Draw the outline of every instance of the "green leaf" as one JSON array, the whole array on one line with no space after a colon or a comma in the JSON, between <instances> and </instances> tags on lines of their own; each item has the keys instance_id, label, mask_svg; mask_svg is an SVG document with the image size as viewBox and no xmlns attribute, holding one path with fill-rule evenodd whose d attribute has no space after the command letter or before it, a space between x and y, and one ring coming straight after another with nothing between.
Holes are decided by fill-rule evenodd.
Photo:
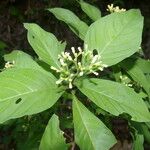
<instances>
[{"instance_id":1,"label":"green leaf","mask_svg":"<svg viewBox=\"0 0 150 150\"><path fill-rule=\"evenodd\" d=\"M140 58L136 61L136 65L142 70L148 81L148 84L150 84L150 61L149 60L145 60L145 59Z\"/></svg>"},{"instance_id":2,"label":"green leaf","mask_svg":"<svg viewBox=\"0 0 150 150\"><path fill-rule=\"evenodd\" d=\"M29 115L38 113L47 109L54 105L54 103L58 100L62 93L55 83L56 79L52 75L36 69L26 68L14 68L3 71L0 75L0 123L2 123L10 119L15 118L21 117L25 115Z\"/></svg>"},{"instance_id":3,"label":"green leaf","mask_svg":"<svg viewBox=\"0 0 150 150\"><path fill-rule=\"evenodd\" d=\"M113 13L102 18L93 23L89 28L85 37L85 44L87 44L89 50L94 50L95 48L98 52L100 56L101 55L103 63L108 65L110 66L115 64L130 56L138 50L141 43L142 30L143 26L143 18L139 10L135 10L133 9L126 12L117 13Z\"/></svg>"},{"instance_id":4,"label":"green leaf","mask_svg":"<svg viewBox=\"0 0 150 150\"><path fill-rule=\"evenodd\" d=\"M144 138L143 135L138 134L137 133L136 138L133 143L133 150L144 150L144 144L143 146L144 142Z\"/></svg>"},{"instance_id":5,"label":"green leaf","mask_svg":"<svg viewBox=\"0 0 150 150\"><path fill-rule=\"evenodd\" d=\"M101 14L100 10L96 7L92 5L90 5L90 4L83 1L84 0L79 0L81 1L79 2L83 11L94 21L99 20L97 19L101 18Z\"/></svg>"},{"instance_id":6,"label":"green leaf","mask_svg":"<svg viewBox=\"0 0 150 150\"><path fill-rule=\"evenodd\" d=\"M103 150L107 150L113 146L116 142L116 140L115 138L109 129L94 115L78 100L74 96L73 105L73 117L75 133L75 141L79 146L81 150L98 150L102 149Z\"/></svg>"},{"instance_id":7,"label":"green leaf","mask_svg":"<svg viewBox=\"0 0 150 150\"><path fill-rule=\"evenodd\" d=\"M4 56L5 61L9 61L10 62L14 61L15 62L13 66L15 68L30 68L38 70L42 70L42 68L35 62L31 56L26 53L22 52L24 51L15 50L10 53L5 55Z\"/></svg>"},{"instance_id":8,"label":"green leaf","mask_svg":"<svg viewBox=\"0 0 150 150\"><path fill-rule=\"evenodd\" d=\"M135 65L137 64L133 62L133 60L128 59L124 61L120 64L123 69L132 77L132 79L141 85L142 85L142 86L149 96L150 96L150 83L149 85L148 81L145 76L143 72L138 66L139 65Z\"/></svg>"},{"instance_id":9,"label":"green leaf","mask_svg":"<svg viewBox=\"0 0 150 150\"><path fill-rule=\"evenodd\" d=\"M146 106L146 105L139 94L135 93L134 90L122 84L107 80L92 78L94 79L87 80L89 79L84 79L80 81L79 80L76 84L79 89L98 106L103 109L112 114L118 116L119 114L126 113L130 115L132 120L140 122L146 122L150 121L150 114Z\"/></svg>"},{"instance_id":10,"label":"green leaf","mask_svg":"<svg viewBox=\"0 0 150 150\"><path fill-rule=\"evenodd\" d=\"M66 145L65 140L63 136L63 132L60 130L59 125L59 121L58 116L54 115L53 115L49 121L44 133L42 139L41 138L40 148L38 149L43 150L67 150L68 148L67 143Z\"/></svg>"},{"instance_id":11,"label":"green leaf","mask_svg":"<svg viewBox=\"0 0 150 150\"><path fill-rule=\"evenodd\" d=\"M61 8L51 8L53 9L49 9L47 10L54 14L56 18L60 20L65 22L70 28L74 33L82 39L84 39L86 33L88 28L87 24L79 19L73 12L67 9Z\"/></svg>"},{"instance_id":12,"label":"green leaf","mask_svg":"<svg viewBox=\"0 0 150 150\"><path fill-rule=\"evenodd\" d=\"M52 66L59 67L60 65L58 61L58 54L60 54L60 52L64 51L65 47L65 43L60 43L52 33L47 32L41 28L41 27L36 24L30 23L25 23L24 26L28 31L28 40L30 44L39 57L41 59L48 64Z\"/></svg>"},{"instance_id":13,"label":"green leaf","mask_svg":"<svg viewBox=\"0 0 150 150\"><path fill-rule=\"evenodd\" d=\"M4 56L5 61L13 62L14 61L13 69L14 68L28 68L42 71L42 72L47 74L52 80L56 80L56 78L49 72L48 72L42 68L42 67L37 64L37 62L35 62L31 56L26 53L22 52L24 51L15 50L10 53L5 55ZM50 68L49 69L50 71Z\"/></svg>"}]
</instances>

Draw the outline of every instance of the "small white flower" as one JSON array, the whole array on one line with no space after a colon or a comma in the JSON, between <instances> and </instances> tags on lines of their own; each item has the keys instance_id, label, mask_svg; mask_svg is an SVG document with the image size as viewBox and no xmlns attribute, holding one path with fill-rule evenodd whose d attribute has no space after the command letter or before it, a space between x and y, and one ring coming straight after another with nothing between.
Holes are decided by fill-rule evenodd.
<instances>
[{"instance_id":1,"label":"small white flower","mask_svg":"<svg viewBox=\"0 0 150 150\"><path fill-rule=\"evenodd\" d=\"M8 62L5 63L5 67L6 69L9 68L13 67L15 63L14 59L12 62L12 63L8 61Z\"/></svg>"},{"instance_id":2,"label":"small white flower","mask_svg":"<svg viewBox=\"0 0 150 150\"><path fill-rule=\"evenodd\" d=\"M70 57L70 53L66 52L65 51L65 56L68 57Z\"/></svg>"},{"instance_id":3,"label":"small white flower","mask_svg":"<svg viewBox=\"0 0 150 150\"><path fill-rule=\"evenodd\" d=\"M79 76L84 76L82 75L84 74L82 70L79 74Z\"/></svg>"},{"instance_id":4,"label":"small white flower","mask_svg":"<svg viewBox=\"0 0 150 150\"><path fill-rule=\"evenodd\" d=\"M62 58L66 58L66 56L64 52L61 52L61 55L64 57Z\"/></svg>"},{"instance_id":5,"label":"small white flower","mask_svg":"<svg viewBox=\"0 0 150 150\"><path fill-rule=\"evenodd\" d=\"M93 71L91 72L97 76L100 74L97 72Z\"/></svg>"},{"instance_id":6,"label":"small white flower","mask_svg":"<svg viewBox=\"0 0 150 150\"><path fill-rule=\"evenodd\" d=\"M113 10L113 4L109 5L107 5L108 9L106 10L112 12Z\"/></svg>"},{"instance_id":7,"label":"small white flower","mask_svg":"<svg viewBox=\"0 0 150 150\"><path fill-rule=\"evenodd\" d=\"M71 62L73 60L71 56L68 56L68 58Z\"/></svg>"},{"instance_id":8,"label":"small white flower","mask_svg":"<svg viewBox=\"0 0 150 150\"><path fill-rule=\"evenodd\" d=\"M71 47L72 53L75 55L77 55L75 51L75 48L73 47Z\"/></svg>"},{"instance_id":9,"label":"small white flower","mask_svg":"<svg viewBox=\"0 0 150 150\"><path fill-rule=\"evenodd\" d=\"M81 70L82 67L81 62L78 62L78 65Z\"/></svg>"},{"instance_id":10,"label":"small white flower","mask_svg":"<svg viewBox=\"0 0 150 150\"><path fill-rule=\"evenodd\" d=\"M79 52L82 53L82 51L81 47L78 47Z\"/></svg>"},{"instance_id":11,"label":"small white flower","mask_svg":"<svg viewBox=\"0 0 150 150\"><path fill-rule=\"evenodd\" d=\"M73 87L71 82L69 82L69 89L73 89L71 88Z\"/></svg>"},{"instance_id":12,"label":"small white flower","mask_svg":"<svg viewBox=\"0 0 150 150\"><path fill-rule=\"evenodd\" d=\"M74 75L75 74L70 74L70 77L73 77Z\"/></svg>"},{"instance_id":13,"label":"small white flower","mask_svg":"<svg viewBox=\"0 0 150 150\"><path fill-rule=\"evenodd\" d=\"M122 83L126 85L124 86L132 87L134 85L127 83Z\"/></svg>"},{"instance_id":14,"label":"small white flower","mask_svg":"<svg viewBox=\"0 0 150 150\"><path fill-rule=\"evenodd\" d=\"M110 13L117 12L123 12L127 10L123 8L121 9L120 10L119 6L114 7L112 3L111 5L107 5L108 9L106 10L110 12Z\"/></svg>"},{"instance_id":15,"label":"small white flower","mask_svg":"<svg viewBox=\"0 0 150 150\"><path fill-rule=\"evenodd\" d=\"M62 66L67 66L67 64L63 62L65 61L62 59L60 59L60 62Z\"/></svg>"},{"instance_id":16,"label":"small white flower","mask_svg":"<svg viewBox=\"0 0 150 150\"><path fill-rule=\"evenodd\" d=\"M53 70L57 71L58 69L53 66L49 67Z\"/></svg>"},{"instance_id":17,"label":"small white flower","mask_svg":"<svg viewBox=\"0 0 150 150\"><path fill-rule=\"evenodd\" d=\"M101 71L103 71L103 68L101 67L97 68Z\"/></svg>"},{"instance_id":18,"label":"small white flower","mask_svg":"<svg viewBox=\"0 0 150 150\"><path fill-rule=\"evenodd\" d=\"M56 83L57 85L61 83L63 80L60 79L56 81Z\"/></svg>"},{"instance_id":19,"label":"small white flower","mask_svg":"<svg viewBox=\"0 0 150 150\"><path fill-rule=\"evenodd\" d=\"M109 66L105 64L102 64L102 66L106 68L107 67Z\"/></svg>"}]
</instances>

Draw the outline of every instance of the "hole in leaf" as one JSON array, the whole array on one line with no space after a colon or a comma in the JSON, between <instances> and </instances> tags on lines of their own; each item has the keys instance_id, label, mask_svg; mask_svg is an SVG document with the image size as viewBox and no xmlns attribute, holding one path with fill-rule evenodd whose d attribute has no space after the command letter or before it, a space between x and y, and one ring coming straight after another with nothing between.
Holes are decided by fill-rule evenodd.
<instances>
[{"instance_id":1,"label":"hole in leaf","mask_svg":"<svg viewBox=\"0 0 150 150\"><path fill-rule=\"evenodd\" d=\"M34 39L35 38L32 34L32 38Z\"/></svg>"},{"instance_id":2,"label":"hole in leaf","mask_svg":"<svg viewBox=\"0 0 150 150\"><path fill-rule=\"evenodd\" d=\"M94 48L93 53L94 57L96 55L98 55L98 51L95 49Z\"/></svg>"},{"instance_id":3,"label":"hole in leaf","mask_svg":"<svg viewBox=\"0 0 150 150\"><path fill-rule=\"evenodd\" d=\"M16 100L15 104L17 104L21 102L23 100L20 98Z\"/></svg>"}]
</instances>

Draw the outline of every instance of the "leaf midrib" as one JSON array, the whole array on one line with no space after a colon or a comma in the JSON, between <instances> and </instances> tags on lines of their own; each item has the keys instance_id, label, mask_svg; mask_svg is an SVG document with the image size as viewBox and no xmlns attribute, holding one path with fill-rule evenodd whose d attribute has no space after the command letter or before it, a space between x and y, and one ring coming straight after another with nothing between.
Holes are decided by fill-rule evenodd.
<instances>
[{"instance_id":1,"label":"leaf midrib","mask_svg":"<svg viewBox=\"0 0 150 150\"><path fill-rule=\"evenodd\" d=\"M15 98L26 95L33 93L40 92L41 91L45 91L49 89L48 86L47 88L43 88L40 90L41 89L37 89L30 91L22 93L19 92L19 94L12 96L2 99L0 99L0 103L4 101L8 101L7 100Z\"/></svg>"},{"instance_id":2,"label":"leaf midrib","mask_svg":"<svg viewBox=\"0 0 150 150\"><path fill-rule=\"evenodd\" d=\"M94 144L91 139L92 139L90 135L86 126L86 125L83 120L85 119L82 119L81 115L82 117L81 113L82 114L76 101L75 102L78 107L77 108L80 115L81 120L82 120L83 125L84 125L87 132L88 137L89 136L91 143L91 144L93 148L93 150L95 150Z\"/></svg>"},{"instance_id":3,"label":"leaf midrib","mask_svg":"<svg viewBox=\"0 0 150 150\"><path fill-rule=\"evenodd\" d=\"M106 48L117 38L118 38L118 37L120 34L126 27L129 23L133 22L133 19L130 19L130 21L127 21L129 22L125 24L117 35L113 38L111 39L113 40L111 40L105 45L100 53L100 55L102 55ZM133 17L134 19L134 16Z\"/></svg>"},{"instance_id":4,"label":"leaf midrib","mask_svg":"<svg viewBox=\"0 0 150 150\"><path fill-rule=\"evenodd\" d=\"M111 97L106 95L106 94L98 92L93 89L86 88L100 94L105 96L106 97L107 97L117 102L117 104L118 102L120 106L122 103L120 103L120 102L115 100L115 99ZM138 113L141 117L141 113L139 113L139 111L142 112L140 111L141 109L138 111L137 110L135 107L128 105L127 105L123 103L123 105L124 105L130 109L135 111L134 112ZM133 118L135 117L133 116L132 116ZM108 101L110 102L112 101ZM113 103L111 103L111 104L112 104ZM142 109L142 111L143 111L143 110Z\"/></svg>"}]
</instances>

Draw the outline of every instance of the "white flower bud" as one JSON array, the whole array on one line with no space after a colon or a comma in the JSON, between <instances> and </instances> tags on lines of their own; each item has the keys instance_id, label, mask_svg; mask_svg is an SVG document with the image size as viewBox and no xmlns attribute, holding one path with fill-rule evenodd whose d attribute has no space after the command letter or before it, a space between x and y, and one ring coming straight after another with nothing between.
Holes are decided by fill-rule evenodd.
<instances>
[{"instance_id":1,"label":"white flower bud","mask_svg":"<svg viewBox=\"0 0 150 150\"><path fill-rule=\"evenodd\" d=\"M70 77L73 77L74 75L75 74L70 74Z\"/></svg>"},{"instance_id":2,"label":"white flower bud","mask_svg":"<svg viewBox=\"0 0 150 150\"><path fill-rule=\"evenodd\" d=\"M127 84L127 86L132 87L132 84Z\"/></svg>"},{"instance_id":3,"label":"white flower bud","mask_svg":"<svg viewBox=\"0 0 150 150\"><path fill-rule=\"evenodd\" d=\"M63 80L60 79L56 81L56 83L57 85L61 83Z\"/></svg>"},{"instance_id":4,"label":"white flower bud","mask_svg":"<svg viewBox=\"0 0 150 150\"><path fill-rule=\"evenodd\" d=\"M79 76L84 76L82 75L84 74L82 70L79 74Z\"/></svg>"},{"instance_id":5,"label":"white flower bud","mask_svg":"<svg viewBox=\"0 0 150 150\"><path fill-rule=\"evenodd\" d=\"M81 47L78 47L79 52L82 53L82 51Z\"/></svg>"},{"instance_id":6,"label":"white flower bud","mask_svg":"<svg viewBox=\"0 0 150 150\"><path fill-rule=\"evenodd\" d=\"M5 67L6 69L9 68L13 67L15 63L15 61L12 61L12 63L8 61L9 62L5 63Z\"/></svg>"},{"instance_id":7,"label":"white flower bud","mask_svg":"<svg viewBox=\"0 0 150 150\"><path fill-rule=\"evenodd\" d=\"M101 71L103 71L103 68L101 67L97 68Z\"/></svg>"},{"instance_id":8,"label":"white flower bud","mask_svg":"<svg viewBox=\"0 0 150 150\"><path fill-rule=\"evenodd\" d=\"M97 76L100 74L97 72L93 71L91 72Z\"/></svg>"},{"instance_id":9,"label":"white flower bud","mask_svg":"<svg viewBox=\"0 0 150 150\"><path fill-rule=\"evenodd\" d=\"M98 60L98 55L95 55L93 58L91 63L93 64L94 63Z\"/></svg>"},{"instance_id":10,"label":"white flower bud","mask_svg":"<svg viewBox=\"0 0 150 150\"><path fill-rule=\"evenodd\" d=\"M53 70L57 71L58 69L53 66L49 67Z\"/></svg>"},{"instance_id":11,"label":"white flower bud","mask_svg":"<svg viewBox=\"0 0 150 150\"><path fill-rule=\"evenodd\" d=\"M81 62L78 62L78 65L80 69L81 67Z\"/></svg>"},{"instance_id":12,"label":"white flower bud","mask_svg":"<svg viewBox=\"0 0 150 150\"><path fill-rule=\"evenodd\" d=\"M75 48L73 47L71 47L72 53L75 54Z\"/></svg>"},{"instance_id":13,"label":"white flower bud","mask_svg":"<svg viewBox=\"0 0 150 150\"><path fill-rule=\"evenodd\" d=\"M73 60L71 56L68 56L68 60L72 61Z\"/></svg>"},{"instance_id":14,"label":"white flower bud","mask_svg":"<svg viewBox=\"0 0 150 150\"><path fill-rule=\"evenodd\" d=\"M69 82L69 89L73 89L71 88L73 87L71 82Z\"/></svg>"},{"instance_id":15,"label":"white flower bud","mask_svg":"<svg viewBox=\"0 0 150 150\"><path fill-rule=\"evenodd\" d=\"M106 68L107 67L109 66L105 64L102 64L102 66Z\"/></svg>"},{"instance_id":16,"label":"white flower bud","mask_svg":"<svg viewBox=\"0 0 150 150\"><path fill-rule=\"evenodd\" d=\"M62 66L67 66L67 64L63 62L65 61L62 59L60 59L60 62Z\"/></svg>"},{"instance_id":17,"label":"white flower bud","mask_svg":"<svg viewBox=\"0 0 150 150\"><path fill-rule=\"evenodd\" d=\"M68 57L70 57L70 53L66 52L65 51L65 56Z\"/></svg>"},{"instance_id":18,"label":"white flower bud","mask_svg":"<svg viewBox=\"0 0 150 150\"><path fill-rule=\"evenodd\" d=\"M64 52L61 52L61 54L65 59L66 57L66 56Z\"/></svg>"},{"instance_id":19,"label":"white flower bud","mask_svg":"<svg viewBox=\"0 0 150 150\"><path fill-rule=\"evenodd\" d=\"M67 80L70 82L72 82L72 79L70 78Z\"/></svg>"}]
</instances>

